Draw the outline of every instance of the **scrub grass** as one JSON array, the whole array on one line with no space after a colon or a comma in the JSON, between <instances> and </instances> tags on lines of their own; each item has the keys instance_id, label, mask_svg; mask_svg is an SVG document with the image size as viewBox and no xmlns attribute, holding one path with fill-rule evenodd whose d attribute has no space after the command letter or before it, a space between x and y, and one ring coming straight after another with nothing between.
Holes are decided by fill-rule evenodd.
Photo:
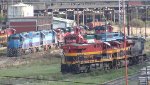
<instances>
[{"instance_id":1,"label":"scrub grass","mask_svg":"<svg viewBox=\"0 0 150 85\"><path fill-rule=\"evenodd\" d=\"M22 85L60 85L58 84L65 85L88 85L88 83L90 83L89 85L92 85L101 84L107 81L112 80L116 78L121 77L125 75L125 71L124 73L125 68L115 69L117 70L112 69L112 70L106 72L106 71L95 70L95 71L89 73L75 74L62 74L60 71L60 64L58 63L59 59L57 58L55 59L53 59L53 63L51 62L47 62L51 60L46 59L41 61L43 61L44 62L38 61L37 61L32 64L22 66L18 67L13 67L2 69L0 71L0 77L3 81L3 82L6 81L10 80L12 82L10 83L16 82L20 84L22 82L23 82ZM31 79L29 83L28 81L30 80L23 79L22 78L21 82L16 80L6 79L2 79L5 76L22 77L26 77L42 79L53 80L59 80L57 81L42 81L32 80ZM139 71L142 67L148 65L146 64L139 64L141 65L137 65L130 67L129 66L128 73L130 74L134 74L134 73ZM65 81L70 81L68 82L63 82ZM78 82L80 83L77 83Z\"/></svg>"}]
</instances>

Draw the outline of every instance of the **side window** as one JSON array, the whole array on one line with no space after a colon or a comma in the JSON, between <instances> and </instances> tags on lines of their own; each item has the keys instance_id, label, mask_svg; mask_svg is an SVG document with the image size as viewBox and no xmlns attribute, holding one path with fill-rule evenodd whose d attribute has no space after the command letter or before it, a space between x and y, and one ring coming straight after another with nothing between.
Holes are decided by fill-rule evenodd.
<instances>
[{"instance_id":1,"label":"side window","mask_svg":"<svg viewBox=\"0 0 150 85\"><path fill-rule=\"evenodd\" d=\"M119 35L118 34L114 34L115 37Z\"/></svg>"},{"instance_id":2,"label":"side window","mask_svg":"<svg viewBox=\"0 0 150 85\"><path fill-rule=\"evenodd\" d=\"M20 37L20 41L23 41L25 39L21 38Z\"/></svg>"},{"instance_id":3,"label":"side window","mask_svg":"<svg viewBox=\"0 0 150 85\"><path fill-rule=\"evenodd\" d=\"M11 37L8 37L8 41L12 40L11 39Z\"/></svg>"},{"instance_id":4,"label":"side window","mask_svg":"<svg viewBox=\"0 0 150 85\"><path fill-rule=\"evenodd\" d=\"M96 40L98 40L102 39L102 37L97 35L95 36L96 38Z\"/></svg>"}]
</instances>

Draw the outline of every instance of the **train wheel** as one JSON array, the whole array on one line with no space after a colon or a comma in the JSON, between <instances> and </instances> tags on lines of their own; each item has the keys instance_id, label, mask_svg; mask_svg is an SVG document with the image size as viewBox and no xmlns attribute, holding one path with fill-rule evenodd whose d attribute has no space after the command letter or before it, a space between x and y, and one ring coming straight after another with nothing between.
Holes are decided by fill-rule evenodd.
<instances>
[{"instance_id":1,"label":"train wheel","mask_svg":"<svg viewBox=\"0 0 150 85\"><path fill-rule=\"evenodd\" d=\"M66 73L70 71L67 69L69 69L68 65L64 64L61 64L61 71L62 73Z\"/></svg>"},{"instance_id":2,"label":"train wheel","mask_svg":"<svg viewBox=\"0 0 150 85\"><path fill-rule=\"evenodd\" d=\"M85 68L84 72L86 73L90 72L90 66L86 65L85 64Z\"/></svg>"},{"instance_id":3,"label":"train wheel","mask_svg":"<svg viewBox=\"0 0 150 85\"><path fill-rule=\"evenodd\" d=\"M103 62L103 67L105 71L109 70L110 68L110 63L109 62L105 62L104 64Z\"/></svg>"},{"instance_id":4,"label":"train wheel","mask_svg":"<svg viewBox=\"0 0 150 85\"><path fill-rule=\"evenodd\" d=\"M48 50L47 49L45 45L44 47L44 51Z\"/></svg>"},{"instance_id":5,"label":"train wheel","mask_svg":"<svg viewBox=\"0 0 150 85\"><path fill-rule=\"evenodd\" d=\"M31 53L35 53L36 52L36 48L32 48L31 51Z\"/></svg>"},{"instance_id":6,"label":"train wheel","mask_svg":"<svg viewBox=\"0 0 150 85\"><path fill-rule=\"evenodd\" d=\"M78 64L76 65L74 65L73 70L73 71L75 74L79 74L80 72L80 65Z\"/></svg>"},{"instance_id":7,"label":"train wheel","mask_svg":"<svg viewBox=\"0 0 150 85\"><path fill-rule=\"evenodd\" d=\"M7 49L7 56L9 57L13 57L12 53L13 55L12 50L12 49Z\"/></svg>"},{"instance_id":8,"label":"train wheel","mask_svg":"<svg viewBox=\"0 0 150 85\"><path fill-rule=\"evenodd\" d=\"M50 44L48 47L49 51L52 47Z\"/></svg>"},{"instance_id":9,"label":"train wheel","mask_svg":"<svg viewBox=\"0 0 150 85\"><path fill-rule=\"evenodd\" d=\"M16 50L17 52L16 56L18 57L21 56L21 49L18 49Z\"/></svg>"},{"instance_id":10,"label":"train wheel","mask_svg":"<svg viewBox=\"0 0 150 85\"><path fill-rule=\"evenodd\" d=\"M40 51L40 47L35 48L37 53L38 52Z\"/></svg>"}]
</instances>

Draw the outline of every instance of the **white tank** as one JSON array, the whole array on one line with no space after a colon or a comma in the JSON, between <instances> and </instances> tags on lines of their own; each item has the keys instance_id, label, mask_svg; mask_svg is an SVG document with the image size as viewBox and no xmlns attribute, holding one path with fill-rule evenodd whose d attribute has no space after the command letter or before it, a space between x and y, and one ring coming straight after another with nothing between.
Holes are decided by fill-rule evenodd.
<instances>
[{"instance_id":1,"label":"white tank","mask_svg":"<svg viewBox=\"0 0 150 85\"><path fill-rule=\"evenodd\" d=\"M34 15L34 7L33 6L21 3L19 3L17 4L8 6L8 18L13 18L26 17L33 17Z\"/></svg>"}]
</instances>

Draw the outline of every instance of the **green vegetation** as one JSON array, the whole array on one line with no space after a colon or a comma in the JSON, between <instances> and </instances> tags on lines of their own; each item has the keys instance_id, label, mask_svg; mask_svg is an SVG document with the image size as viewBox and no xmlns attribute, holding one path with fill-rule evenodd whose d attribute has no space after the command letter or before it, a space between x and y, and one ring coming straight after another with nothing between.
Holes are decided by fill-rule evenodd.
<instances>
[{"instance_id":1,"label":"green vegetation","mask_svg":"<svg viewBox=\"0 0 150 85\"><path fill-rule=\"evenodd\" d=\"M140 28L140 32L140 34L142 29L141 28L144 27L144 22L142 20L138 19L133 19L132 21L131 19L130 25L131 27L135 27L136 29L136 36L137 34L137 29ZM133 33L133 29L131 29L131 33Z\"/></svg>"},{"instance_id":2,"label":"green vegetation","mask_svg":"<svg viewBox=\"0 0 150 85\"><path fill-rule=\"evenodd\" d=\"M2 69L0 71L0 77L3 78L3 76L26 77L38 78L54 80L58 80L57 82L55 81L32 81L30 85L34 84L32 85L49 85L47 84L54 85L59 85L57 84L66 85L85 85L84 83L91 83L99 84L103 83L109 80L116 79L114 78L120 77L125 75L124 72L124 68L118 69L117 70L103 71L96 70L90 73L74 74L61 74L60 69L60 65L58 64L59 58L53 58L52 57L53 61L47 59L41 60L39 62L39 60L33 63L32 64L15 67L13 67ZM129 74L131 74L136 72L144 65L137 65L135 66L130 68L129 70ZM75 82L81 82L84 84L73 83ZM60 82L62 81L72 81L70 82ZM35 84L35 83L39 83L40 84ZM26 80L21 80L24 81ZM28 84L23 84L26 85ZM90 85L92 84L88 84Z\"/></svg>"},{"instance_id":3,"label":"green vegetation","mask_svg":"<svg viewBox=\"0 0 150 85\"><path fill-rule=\"evenodd\" d=\"M1 13L0 15L0 22L4 20L5 20L5 18Z\"/></svg>"},{"instance_id":4,"label":"green vegetation","mask_svg":"<svg viewBox=\"0 0 150 85\"><path fill-rule=\"evenodd\" d=\"M6 47L1 47L0 52L0 56L6 55L7 49L6 51Z\"/></svg>"}]
</instances>

